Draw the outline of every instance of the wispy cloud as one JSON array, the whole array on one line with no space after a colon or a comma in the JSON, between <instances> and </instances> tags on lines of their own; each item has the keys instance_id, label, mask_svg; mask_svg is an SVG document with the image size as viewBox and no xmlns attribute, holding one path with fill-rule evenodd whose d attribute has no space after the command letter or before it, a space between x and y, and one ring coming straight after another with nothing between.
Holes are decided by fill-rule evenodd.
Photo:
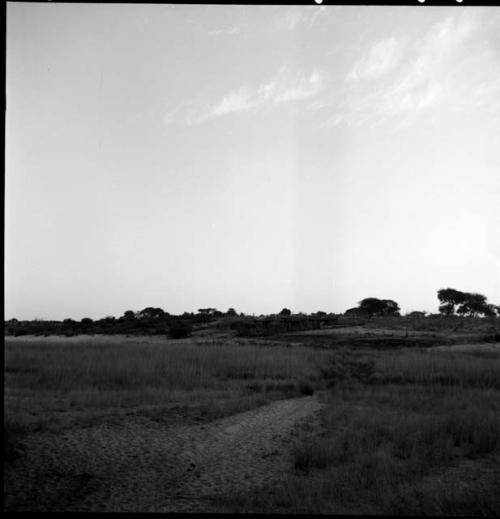
<instances>
[{"instance_id":1,"label":"wispy cloud","mask_svg":"<svg viewBox=\"0 0 500 519\"><path fill-rule=\"evenodd\" d=\"M394 37L386 38L374 43L367 56L360 59L354 66L347 76L345 81L352 81L364 79L377 79L393 69L397 64L400 57L400 45Z\"/></svg>"},{"instance_id":2,"label":"wispy cloud","mask_svg":"<svg viewBox=\"0 0 500 519\"><path fill-rule=\"evenodd\" d=\"M280 13L280 25L284 28L292 31L298 28L303 27L307 29L310 29L321 15L325 13L325 7L307 6L299 7L286 10L284 15Z\"/></svg>"},{"instance_id":3,"label":"wispy cloud","mask_svg":"<svg viewBox=\"0 0 500 519\"><path fill-rule=\"evenodd\" d=\"M366 42L349 65L340 70L325 71L326 62L306 72L283 68L265 81L249 84L236 85L216 97L203 98L203 94L178 107L172 107L164 116L164 124L179 123L195 125L233 115L266 111L295 102L304 113L313 117L320 125L334 127L375 127L390 121L395 127L411 124L423 114L437 114L436 110L466 111L487 110L494 114L500 112L500 59L494 27L479 10L465 10L444 18L428 27L416 38L398 32ZM291 31L301 24L314 23L320 9L289 10L288 27Z\"/></svg>"},{"instance_id":4,"label":"wispy cloud","mask_svg":"<svg viewBox=\"0 0 500 519\"><path fill-rule=\"evenodd\" d=\"M400 43L393 37L374 42L373 46L366 56L362 56L346 76L346 86L342 93L343 105L337 104L335 112L326 122L326 126L339 126L343 125L356 126L367 124L375 126L389 119L413 117L447 99L452 92L455 82L455 70L460 64L465 45L480 26L475 15L458 15L449 17L431 27L429 31L411 47ZM360 81L378 79L377 83Z\"/></svg>"},{"instance_id":5,"label":"wispy cloud","mask_svg":"<svg viewBox=\"0 0 500 519\"><path fill-rule=\"evenodd\" d=\"M222 116L233 112L248 111L255 107L255 99L249 89L244 87L242 87L236 91L232 91L225 95L216 105L212 107L208 113L204 115L204 118Z\"/></svg>"},{"instance_id":6,"label":"wispy cloud","mask_svg":"<svg viewBox=\"0 0 500 519\"><path fill-rule=\"evenodd\" d=\"M282 69L273 79L260 85L253 89L242 87L223 96L223 98L201 115L198 122L236 112L246 112L263 108L271 108L284 103L309 99L317 95L323 87L323 77L316 69L308 75L301 74L293 75L286 69Z\"/></svg>"},{"instance_id":7,"label":"wispy cloud","mask_svg":"<svg viewBox=\"0 0 500 519\"><path fill-rule=\"evenodd\" d=\"M293 74L286 68L282 68L273 78L254 87L242 86L225 94L218 100L203 107L194 103L172 109L164 117L165 125L178 121L182 121L190 125L200 124L208 120L236 113L256 111L262 109L271 109L287 103L296 102L314 98L323 90L325 82L323 74L319 70L314 70L308 74L299 73Z\"/></svg>"},{"instance_id":8,"label":"wispy cloud","mask_svg":"<svg viewBox=\"0 0 500 519\"><path fill-rule=\"evenodd\" d=\"M437 103L447 92L456 61L460 59L460 52L468 39L478 27L475 18L467 17L450 17L435 25L421 42L419 51L416 58L408 66L401 76L381 95L379 111L381 107L390 115L395 115L399 113L420 111Z\"/></svg>"}]
</instances>

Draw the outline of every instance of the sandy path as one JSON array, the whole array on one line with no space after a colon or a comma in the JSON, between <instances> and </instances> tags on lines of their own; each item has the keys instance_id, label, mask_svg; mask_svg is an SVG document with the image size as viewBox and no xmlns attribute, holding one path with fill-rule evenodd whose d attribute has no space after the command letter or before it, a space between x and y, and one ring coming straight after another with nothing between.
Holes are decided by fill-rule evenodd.
<instances>
[{"instance_id":1,"label":"sandy path","mask_svg":"<svg viewBox=\"0 0 500 519\"><path fill-rule=\"evenodd\" d=\"M229 496L262 487L269 488L281 479L284 472L291 467L290 444L296 424L316 416L321 406L313 395L295 399L278 401L262 407L203 425L169 427L152 421L136 421L121 425L104 425L64 432L58 435L39 433L26 438L27 454L5 469L5 510L62 511L202 512L210 510L210 498L216 496Z\"/></svg>"}]
</instances>

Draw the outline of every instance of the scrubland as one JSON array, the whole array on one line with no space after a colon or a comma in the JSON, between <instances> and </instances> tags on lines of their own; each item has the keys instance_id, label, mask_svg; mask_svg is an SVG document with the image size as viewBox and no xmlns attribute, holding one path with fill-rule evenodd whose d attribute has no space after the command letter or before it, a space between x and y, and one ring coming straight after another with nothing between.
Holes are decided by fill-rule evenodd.
<instances>
[{"instance_id":1,"label":"scrubland","mask_svg":"<svg viewBox=\"0 0 500 519\"><path fill-rule=\"evenodd\" d=\"M88 424L101 420L106 416L115 420L134 412L166 421L179 420L206 420L237 413L282 398L287 398L312 392L311 384L327 352L319 355L305 348L268 345L265 341L255 346L238 340L222 341L189 339L176 341L139 339L130 341L120 337L107 337L99 341L91 340L49 339L6 338L5 365L6 381L4 427L9 437L13 440L27 433L48 428L54 431L62 428Z\"/></svg>"},{"instance_id":2,"label":"scrubland","mask_svg":"<svg viewBox=\"0 0 500 519\"><path fill-rule=\"evenodd\" d=\"M287 478L275 499L262 506L257 496L241 498L233 502L234 509L250 511L279 510L297 513L364 514L461 515L498 516L500 512L500 391L500 350L483 352L471 350L458 352L419 350L338 352L323 372L330 390L323 394L325 404L321 414L322 430L305 431L294 448L295 472Z\"/></svg>"},{"instance_id":3,"label":"scrubland","mask_svg":"<svg viewBox=\"0 0 500 519\"><path fill-rule=\"evenodd\" d=\"M461 341L460 351L451 346L433 347L347 347L344 340L336 347L310 348L311 334L303 344L299 333L292 341L252 340L228 337L175 340L115 337L95 338L5 338L4 451L10 477L15 477L15 462L24 455L23 438L41 433L59 434L63 431L104 423L117 424L140 417L165 425L209 422L278 400L313 394L323 403L319 424L302 427L291 447L294 462L273 494L248 493L220 498L217 503L219 511L360 514L499 515L500 387L500 348L493 342L488 349Z\"/></svg>"}]
</instances>

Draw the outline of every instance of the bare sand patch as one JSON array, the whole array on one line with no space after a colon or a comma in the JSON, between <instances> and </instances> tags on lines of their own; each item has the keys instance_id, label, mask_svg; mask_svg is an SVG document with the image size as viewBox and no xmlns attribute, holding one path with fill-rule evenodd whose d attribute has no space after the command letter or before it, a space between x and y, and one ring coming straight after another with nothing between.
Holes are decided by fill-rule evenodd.
<instances>
[{"instance_id":1,"label":"bare sand patch","mask_svg":"<svg viewBox=\"0 0 500 519\"><path fill-rule=\"evenodd\" d=\"M290 443L297 425L317 414L321 406L314 395L274 402L268 405L202 425L186 425L170 427L150 421L131 420L121 425L105 424L65 431L59 434L44 432L25 437L26 455L16 460L5 472L5 510L22 511L202 512L209 511L211 498L225 496L265 487L271 487L282 479L291 464Z\"/></svg>"}]
</instances>

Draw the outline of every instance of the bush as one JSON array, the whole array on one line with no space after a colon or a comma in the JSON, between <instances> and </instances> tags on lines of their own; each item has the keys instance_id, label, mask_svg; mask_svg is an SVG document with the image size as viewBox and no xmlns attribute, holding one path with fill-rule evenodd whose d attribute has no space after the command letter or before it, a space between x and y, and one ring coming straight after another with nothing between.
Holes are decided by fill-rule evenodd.
<instances>
[{"instance_id":1,"label":"bush","mask_svg":"<svg viewBox=\"0 0 500 519\"><path fill-rule=\"evenodd\" d=\"M192 333L192 326L187 323L181 321L173 323L170 327L169 332L169 337L173 339L178 339L190 337Z\"/></svg>"},{"instance_id":2,"label":"bush","mask_svg":"<svg viewBox=\"0 0 500 519\"><path fill-rule=\"evenodd\" d=\"M298 384L298 388L300 393L304 395L313 395L314 393L314 389L311 384L307 381L301 380Z\"/></svg>"}]
</instances>

